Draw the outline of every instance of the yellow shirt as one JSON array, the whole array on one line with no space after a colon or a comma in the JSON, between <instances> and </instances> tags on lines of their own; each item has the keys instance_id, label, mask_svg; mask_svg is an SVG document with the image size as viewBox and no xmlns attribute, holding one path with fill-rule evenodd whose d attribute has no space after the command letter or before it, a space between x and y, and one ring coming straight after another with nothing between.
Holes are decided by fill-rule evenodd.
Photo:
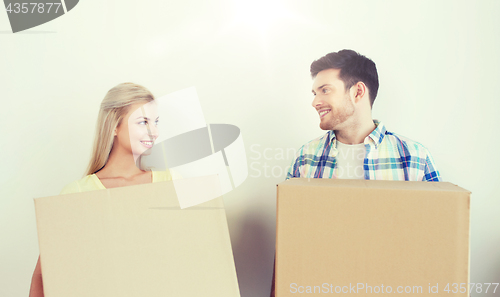
<instances>
[{"instance_id":1,"label":"yellow shirt","mask_svg":"<svg viewBox=\"0 0 500 297\"><path fill-rule=\"evenodd\" d=\"M93 175L88 175L79 180L72 182L64 187L60 193L61 194L75 193L96 190L106 189L99 179L95 174L91 174ZM166 171L152 171L152 182L155 183L155 182L168 181L176 178L174 171L171 175L169 170Z\"/></svg>"}]
</instances>

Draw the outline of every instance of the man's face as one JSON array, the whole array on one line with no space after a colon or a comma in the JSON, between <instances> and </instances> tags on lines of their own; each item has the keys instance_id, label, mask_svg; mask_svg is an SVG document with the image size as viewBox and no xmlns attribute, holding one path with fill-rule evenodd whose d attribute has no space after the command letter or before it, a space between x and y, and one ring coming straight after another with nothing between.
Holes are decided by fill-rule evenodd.
<instances>
[{"instance_id":1,"label":"man's face","mask_svg":"<svg viewBox=\"0 0 500 297\"><path fill-rule=\"evenodd\" d=\"M339 79L340 69L327 69L318 73L313 82L312 91L314 95L314 99L312 105L318 112L320 119L320 128L324 130L340 130L345 127L349 119L353 116L355 107L348 89L346 93L343 81Z\"/></svg>"}]
</instances>

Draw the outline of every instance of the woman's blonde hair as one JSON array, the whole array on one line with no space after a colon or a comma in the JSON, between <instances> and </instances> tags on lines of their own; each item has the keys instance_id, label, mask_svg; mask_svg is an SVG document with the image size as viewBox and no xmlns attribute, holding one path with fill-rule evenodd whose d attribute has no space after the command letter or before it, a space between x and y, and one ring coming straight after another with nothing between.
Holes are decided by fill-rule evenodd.
<instances>
[{"instance_id":1,"label":"woman's blonde hair","mask_svg":"<svg viewBox=\"0 0 500 297\"><path fill-rule=\"evenodd\" d=\"M129 83L122 83L109 90L101 103L96 127L96 131L94 141L91 158L85 175L90 175L96 173L106 165L114 142L114 131L121 123L125 115L128 113L130 105L137 103L146 103L155 100L153 94L147 89L140 85L128 82Z\"/></svg>"}]
</instances>

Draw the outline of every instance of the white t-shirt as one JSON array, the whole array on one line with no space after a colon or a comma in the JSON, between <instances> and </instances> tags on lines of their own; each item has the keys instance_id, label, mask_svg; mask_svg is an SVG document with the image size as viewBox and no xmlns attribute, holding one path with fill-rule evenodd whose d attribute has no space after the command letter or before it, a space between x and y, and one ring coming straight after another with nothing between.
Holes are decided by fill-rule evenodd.
<instances>
[{"instance_id":1,"label":"white t-shirt","mask_svg":"<svg viewBox=\"0 0 500 297\"><path fill-rule=\"evenodd\" d=\"M365 147L364 143L352 145L344 144L337 140L336 144L338 152L336 158L336 165L337 177L343 179L364 179L364 169L363 169L365 153Z\"/></svg>"}]
</instances>

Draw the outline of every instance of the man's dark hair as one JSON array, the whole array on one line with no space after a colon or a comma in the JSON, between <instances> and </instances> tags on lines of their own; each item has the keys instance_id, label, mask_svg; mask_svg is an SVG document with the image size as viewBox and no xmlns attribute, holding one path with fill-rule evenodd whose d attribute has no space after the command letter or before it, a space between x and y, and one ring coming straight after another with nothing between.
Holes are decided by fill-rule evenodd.
<instances>
[{"instance_id":1,"label":"man's dark hair","mask_svg":"<svg viewBox=\"0 0 500 297\"><path fill-rule=\"evenodd\" d=\"M377 71L375 63L368 58L352 50L345 49L340 51L330 53L312 63L310 69L311 75L314 79L319 72L328 69L340 69L339 77L344 83L346 91L350 89L352 86L361 81L366 85L369 91L369 95L371 106L373 106L373 103L377 95L379 84Z\"/></svg>"}]
</instances>

